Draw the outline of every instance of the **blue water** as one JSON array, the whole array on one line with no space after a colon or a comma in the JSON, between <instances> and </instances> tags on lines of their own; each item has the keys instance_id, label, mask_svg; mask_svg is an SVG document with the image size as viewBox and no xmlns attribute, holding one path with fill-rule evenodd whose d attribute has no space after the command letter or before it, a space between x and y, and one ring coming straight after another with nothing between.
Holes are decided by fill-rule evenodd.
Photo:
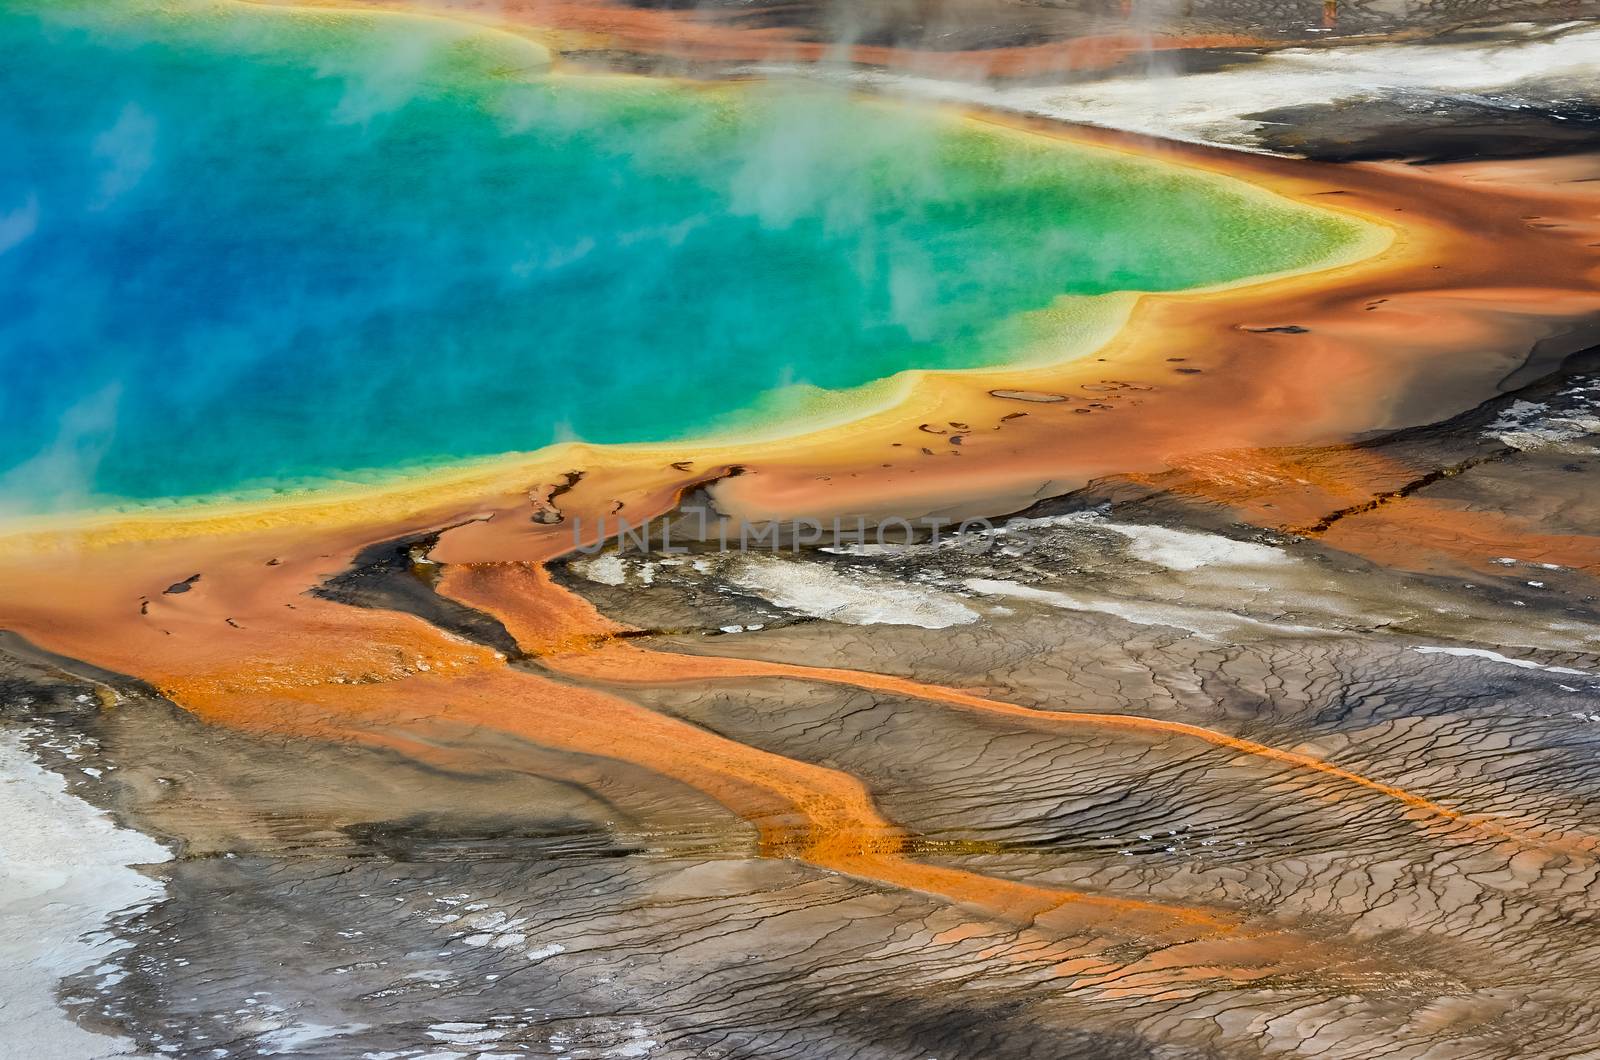
<instances>
[{"instance_id":1,"label":"blue water","mask_svg":"<svg viewBox=\"0 0 1600 1060\"><path fill-rule=\"evenodd\" d=\"M703 432L788 383L845 389L913 367L967 367L1004 361L1026 337L1020 315L1065 295L1186 288L1314 263L1356 237L1349 222L1244 194L1176 169L1061 147L943 117L802 88L699 86L543 74L540 53L509 38L411 18L288 14L213 2L157 6L141 0L11 0L0 18L0 500L28 510L224 493L536 448L567 437L599 442L667 440Z\"/></svg>"}]
</instances>

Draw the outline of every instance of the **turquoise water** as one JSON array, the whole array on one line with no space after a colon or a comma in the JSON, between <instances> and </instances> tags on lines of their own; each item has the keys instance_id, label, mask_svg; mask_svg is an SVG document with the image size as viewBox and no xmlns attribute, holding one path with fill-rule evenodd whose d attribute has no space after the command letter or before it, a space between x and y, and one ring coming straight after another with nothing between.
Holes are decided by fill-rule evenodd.
<instances>
[{"instance_id":1,"label":"turquoise water","mask_svg":"<svg viewBox=\"0 0 1600 1060\"><path fill-rule=\"evenodd\" d=\"M662 441L703 433L786 385L849 388L911 368L959 368L999 363L1033 337L1026 315L1068 295L1187 288L1313 264L1357 238L1354 225L1167 167L1045 143L937 115L775 85L705 87L545 74L542 53L512 37L408 17L291 14L210 2L11 0L0 13L0 379L0 496L15 510L234 492L536 448L559 440Z\"/></svg>"}]
</instances>

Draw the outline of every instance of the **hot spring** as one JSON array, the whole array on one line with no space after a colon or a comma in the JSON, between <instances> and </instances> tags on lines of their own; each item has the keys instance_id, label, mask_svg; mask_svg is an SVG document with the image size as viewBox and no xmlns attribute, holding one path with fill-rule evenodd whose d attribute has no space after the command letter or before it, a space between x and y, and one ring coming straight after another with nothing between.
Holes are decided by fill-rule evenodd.
<instances>
[{"instance_id":1,"label":"hot spring","mask_svg":"<svg viewBox=\"0 0 1600 1060\"><path fill-rule=\"evenodd\" d=\"M564 438L609 443L675 440L788 414L803 428L807 396L862 386L909 369L964 369L1073 350L1049 329L1114 292L1181 290L1313 266L1347 253L1364 235L1358 223L1179 167L1017 133L949 114L776 83L696 85L649 78L552 73L539 46L508 34L422 17L280 10L209 0L13 0L0 13L3 46L0 175L0 496L13 512L221 494L333 481L541 447Z\"/></svg>"}]
</instances>

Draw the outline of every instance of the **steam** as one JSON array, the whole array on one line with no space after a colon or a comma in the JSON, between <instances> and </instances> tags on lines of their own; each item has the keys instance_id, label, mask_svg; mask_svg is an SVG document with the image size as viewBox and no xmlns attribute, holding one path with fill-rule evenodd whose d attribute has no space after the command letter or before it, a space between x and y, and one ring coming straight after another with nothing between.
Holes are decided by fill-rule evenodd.
<instances>
[{"instance_id":1,"label":"steam","mask_svg":"<svg viewBox=\"0 0 1600 1060\"><path fill-rule=\"evenodd\" d=\"M0 217L0 256L19 246L27 240L37 231L40 214L40 203L36 192L30 192L22 206Z\"/></svg>"},{"instance_id":2,"label":"steam","mask_svg":"<svg viewBox=\"0 0 1600 1060\"><path fill-rule=\"evenodd\" d=\"M124 58L143 39L163 40L194 66L131 65L125 102L93 91L55 92L64 132L40 136L69 191L31 176L0 201L0 252L41 305L18 356L59 372L39 371L33 425L14 438L0 492L56 510L94 502L97 493L205 491L278 482L272 476L335 474L586 437L603 442L697 429L770 386L840 388L866 383L880 366L955 364L1001 349L994 321L1046 306L1058 271L1125 268L1126 257L1060 196L1048 223L1027 227L1035 194L1066 171L952 120L929 105L861 101L845 85L790 77L690 88L626 79L538 78L540 49L471 24L352 13L321 18L253 13L223 26L173 16L156 39L140 24L113 41ZM927 0L833 5L821 19L834 65L848 61L853 41L874 49L969 33L968 5ZM206 62L222 52L229 99L206 97ZM172 439L199 436L208 443L177 453ZM81 391L59 422L47 417Z\"/></svg>"},{"instance_id":3,"label":"steam","mask_svg":"<svg viewBox=\"0 0 1600 1060\"><path fill-rule=\"evenodd\" d=\"M115 429L122 387L114 382L73 404L61 417L56 434L49 444L29 459L0 475L0 514L12 508L33 512L67 511L85 507L94 493L95 472L110 448Z\"/></svg>"},{"instance_id":4,"label":"steam","mask_svg":"<svg viewBox=\"0 0 1600 1060\"><path fill-rule=\"evenodd\" d=\"M343 81L344 89L329 120L338 125L365 125L404 106L414 98L451 47L472 34L471 27L451 25L435 32L419 33L410 25L381 23L371 29L361 49L328 54L318 66L317 75Z\"/></svg>"},{"instance_id":5,"label":"steam","mask_svg":"<svg viewBox=\"0 0 1600 1060\"><path fill-rule=\"evenodd\" d=\"M157 123L139 104L130 101L124 105L116 122L94 139L91 152L101 167L97 193L89 205L92 211L106 210L138 186L154 165L156 157Z\"/></svg>"}]
</instances>

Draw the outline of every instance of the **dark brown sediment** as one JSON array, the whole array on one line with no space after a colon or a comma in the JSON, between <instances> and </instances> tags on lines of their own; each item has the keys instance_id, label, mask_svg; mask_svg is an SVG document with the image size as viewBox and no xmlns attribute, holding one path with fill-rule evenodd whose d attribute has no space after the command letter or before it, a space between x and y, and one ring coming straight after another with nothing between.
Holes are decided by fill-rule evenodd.
<instances>
[{"instance_id":1,"label":"dark brown sediment","mask_svg":"<svg viewBox=\"0 0 1600 1060\"><path fill-rule=\"evenodd\" d=\"M1580 1055L1595 1026L1593 739L1597 552L1586 449L1519 448L1494 433L1512 400L1559 409L1596 311L1600 198L1590 158L1431 168L1314 165L1026 122L1030 130L1225 173L1392 225L1397 241L1375 259L1250 287L1144 299L1105 349L1063 365L927 377L896 407L803 439L658 448L577 447L374 492L19 528L0 541L0 614L7 679L31 689L100 689L108 708L44 690L37 717L73 716L126 776L96 788L135 822L186 847L170 903L139 928L122 1019L145 1028L189 1017L192 1048L210 1045L185 997L138 961L190 983L161 953L182 951L210 982L318 985L297 1002L327 1025L383 1024L376 1035L456 1024L508 996L535 1010L517 1040L547 1049L594 1012L647 1015L666 1055L1018 1055L1145 1055L1158 1042L1192 1055L1311 1052L1364 1057L1400 1042L1400 1055ZM756 604L711 573L673 588L633 580L613 595L548 571L621 511L633 522L674 512L690 495L745 517L1077 512L1104 503L1121 519L1269 542L1294 561L1260 572L1171 572L1072 533L1039 560L962 561L938 588L952 594L973 570L1122 608L1099 612L968 593L982 621L939 630L820 621L714 636ZM1208 633L1139 618L1129 601L1213 608L1241 625ZM870 584L925 585L885 560L789 556ZM457 929L441 900L465 892L509 910L501 921ZM960 1018L976 1010L1008 1031L997 1046ZM259 961L227 942L252 925L265 936ZM440 995L405 976L451 975ZM1546 391L1510 390L1560 367ZM657 17L622 11L630 33ZM308 909L318 938L295 935Z\"/></svg>"}]
</instances>

